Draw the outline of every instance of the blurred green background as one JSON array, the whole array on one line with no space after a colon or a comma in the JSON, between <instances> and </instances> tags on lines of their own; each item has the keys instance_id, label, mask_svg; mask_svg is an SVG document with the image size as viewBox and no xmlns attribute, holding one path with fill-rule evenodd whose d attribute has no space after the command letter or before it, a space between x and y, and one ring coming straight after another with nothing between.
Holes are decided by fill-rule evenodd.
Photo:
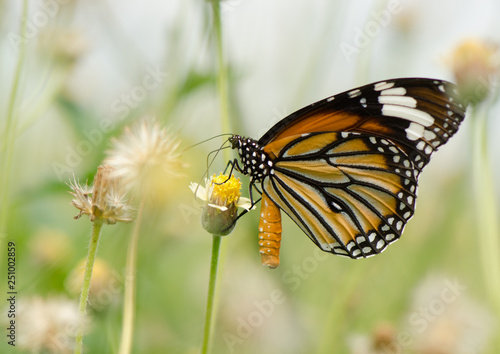
<instances>
[{"instance_id":1,"label":"blurred green background","mask_svg":"<svg viewBox=\"0 0 500 354\"><path fill-rule=\"evenodd\" d=\"M6 243L14 240L17 253L17 283L18 347L8 346L5 335L0 341L0 353L71 352L72 303L78 302L81 266L87 252L91 225L86 216L76 221L67 183L74 176L90 183L109 146L109 141L142 116L153 115L182 140L181 150L221 132L216 86L217 68L209 2L200 0L150 1L115 1L46 0L29 2L27 35L20 35L22 1L0 1L0 101L2 130L6 124L21 41L25 45L26 59L22 64L18 98L13 106L16 130L9 169L0 172L10 180L3 210L7 210L5 236L1 240L2 299L6 294ZM488 280L481 266L481 255L474 223L471 184L470 123L467 119L456 136L436 155L420 179L418 207L401 240L377 257L356 261L323 253L285 216L280 267L274 271L261 267L257 241L258 211L242 217L233 233L223 239L212 353L500 353L499 319L484 287ZM299 1L229 0L221 2L222 28L229 79L232 133L258 138L277 121L301 107L328 96L369 82L395 77L420 76L454 80L447 59L455 47L467 37L500 41L500 3L493 1ZM188 187L190 181L199 182L206 170L206 155L220 145L219 139L184 152L185 176L172 182L169 204L148 211L139 243L134 353L197 353L201 345L209 270L211 238L200 226L200 209ZM117 224L103 227L89 308L91 323L83 344L86 353L112 353L117 351L122 320L123 276L126 252L132 225ZM498 139L490 146L494 166L500 166ZM490 119L490 134L500 131L500 118ZM227 163L219 156L211 172L222 170ZM2 159L9 157L3 133ZM490 111L492 117L499 114L497 104ZM244 196L249 179L242 177ZM0 319L7 326L6 311ZM102 124L111 125L105 133Z\"/></svg>"}]
</instances>

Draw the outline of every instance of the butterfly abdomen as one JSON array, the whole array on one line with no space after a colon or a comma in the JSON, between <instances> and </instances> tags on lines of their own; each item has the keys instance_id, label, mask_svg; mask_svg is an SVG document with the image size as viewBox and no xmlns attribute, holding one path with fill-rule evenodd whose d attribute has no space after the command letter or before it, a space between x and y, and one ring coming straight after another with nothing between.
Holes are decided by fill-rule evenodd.
<instances>
[{"instance_id":1,"label":"butterfly abdomen","mask_svg":"<svg viewBox=\"0 0 500 354\"><path fill-rule=\"evenodd\" d=\"M267 196L266 194L263 194L261 204L261 212L259 224L259 247L261 255L261 259L262 265L267 266L271 268L275 268L279 266L279 253L280 249L282 228L281 223L281 215L280 210L277 205L272 202Z\"/></svg>"}]
</instances>

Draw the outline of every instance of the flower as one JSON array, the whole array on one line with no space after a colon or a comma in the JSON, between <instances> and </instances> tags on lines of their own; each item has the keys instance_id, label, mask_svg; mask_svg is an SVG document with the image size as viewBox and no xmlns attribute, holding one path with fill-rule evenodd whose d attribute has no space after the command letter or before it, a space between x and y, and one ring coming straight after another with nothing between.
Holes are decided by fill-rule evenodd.
<instances>
[{"instance_id":1,"label":"flower","mask_svg":"<svg viewBox=\"0 0 500 354\"><path fill-rule=\"evenodd\" d=\"M196 183L191 183L189 187L195 194L196 198L200 199L206 202L205 206L202 213L202 226L210 233L216 235L227 235L233 230L237 216L237 210L239 207L248 211L253 207L250 199L241 197L240 188L241 190L241 181L233 176L228 176L221 173L218 177L214 174L210 180L206 180L206 186L204 187Z\"/></svg>"},{"instance_id":2,"label":"flower","mask_svg":"<svg viewBox=\"0 0 500 354\"><path fill-rule=\"evenodd\" d=\"M153 198L160 198L166 195L169 187L168 182L170 178L180 176L180 171L183 166L177 149L180 143L177 139L169 135L168 131L160 126L154 118L146 117L131 128L126 127L121 139L112 139L112 147L107 153L106 163L114 167L114 176L119 177L126 190L131 191L137 196Z\"/></svg>"},{"instance_id":3,"label":"flower","mask_svg":"<svg viewBox=\"0 0 500 354\"><path fill-rule=\"evenodd\" d=\"M455 49L449 57L448 61L453 71L458 87L461 96L465 103L477 104L486 99L494 87L494 81L498 75L500 68L500 53L497 46L487 42L474 39L466 39L459 45Z\"/></svg>"},{"instance_id":4,"label":"flower","mask_svg":"<svg viewBox=\"0 0 500 354\"><path fill-rule=\"evenodd\" d=\"M124 194L120 188L119 181L112 173L113 169L110 165L100 165L98 169L97 173L94 179L94 183L92 187L86 185L82 186L75 178L69 185L73 192L69 192L74 196L72 203L81 212L74 218L77 219L85 214L89 215L92 222L99 220L111 224L118 222L132 222L133 208L126 202Z\"/></svg>"},{"instance_id":5,"label":"flower","mask_svg":"<svg viewBox=\"0 0 500 354\"><path fill-rule=\"evenodd\" d=\"M350 353L354 354L393 354L401 352L401 346L398 342L398 335L397 331L391 323L385 322L378 322L375 326L370 335L358 334L352 334L347 339L347 343L350 349Z\"/></svg>"},{"instance_id":6,"label":"flower","mask_svg":"<svg viewBox=\"0 0 500 354\"><path fill-rule=\"evenodd\" d=\"M495 320L491 315L491 311L482 304L470 298L466 287L460 280L438 275L429 275L415 288L412 308L408 317L408 333L412 339L412 346L415 353L440 353L444 354L481 353L485 351L494 334Z\"/></svg>"},{"instance_id":7,"label":"flower","mask_svg":"<svg viewBox=\"0 0 500 354\"><path fill-rule=\"evenodd\" d=\"M57 61L60 66L69 65L75 64L87 51L89 47L89 43L83 32L78 30L61 27L46 27L40 33L40 39L39 43L42 53L50 55L50 60Z\"/></svg>"},{"instance_id":8,"label":"flower","mask_svg":"<svg viewBox=\"0 0 500 354\"><path fill-rule=\"evenodd\" d=\"M58 267L63 266L72 259L74 252L70 237L62 231L57 229L45 227L41 227L33 234L28 243L29 255L29 259L38 266L43 267Z\"/></svg>"},{"instance_id":9,"label":"flower","mask_svg":"<svg viewBox=\"0 0 500 354\"><path fill-rule=\"evenodd\" d=\"M23 328L19 333L18 344L21 349L36 353L46 352L55 353L71 353L73 350L73 343L76 329L80 320L77 304L63 297L54 297L46 299L39 297L28 298L23 300L23 305L19 307L17 317L19 328ZM88 318L85 318L86 324L88 328Z\"/></svg>"}]
</instances>

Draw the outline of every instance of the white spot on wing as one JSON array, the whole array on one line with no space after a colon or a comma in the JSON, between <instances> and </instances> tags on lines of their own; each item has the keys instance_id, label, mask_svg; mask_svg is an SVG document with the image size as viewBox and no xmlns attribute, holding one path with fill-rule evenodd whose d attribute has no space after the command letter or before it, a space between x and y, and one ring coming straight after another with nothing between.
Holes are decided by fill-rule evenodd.
<instances>
[{"instance_id":1,"label":"white spot on wing","mask_svg":"<svg viewBox=\"0 0 500 354\"><path fill-rule=\"evenodd\" d=\"M390 241L394 239L395 238L395 234L387 234L385 239L387 240L385 241Z\"/></svg>"},{"instance_id":2,"label":"white spot on wing","mask_svg":"<svg viewBox=\"0 0 500 354\"><path fill-rule=\"evenodd\" d=\"M387 89L382 91L380 94L381 95L393 95L402 96L406 94L407 92L405 88L401 87L397 87L395 88Z\"/></svg>"},{"instance_id":3,"label":"white spot on wing","mask_svg":"<svg viewBox=\"0 0 500 354\"><path fill-rule=\"evenodd\" d=\"M374 85L374 90L377 91L386 90L391 88L394 86L394 82L380 82Z\"/></svg>"},{"instance_id":4,"label":"white spot on wing","mask_svg":"<svg viewBox=\"0 0 500 354\"><path fill-rule=\"evenodd\" d=\"M332 202L332 204L337 210L342 211L342 207L337 203L336 202Z\"/></svg>"},{"instance_id":5,"label":"white spot on wing","mask_svg":"<svg viewBox=\"0 0 500 354\"><path fill-rule=\"evenodd\" d=\"M429 114L423 111L416 109L407 107L388 104L384 104L382 108L382 114L388 116L392 116L400 118L426 126L431 126L434 122L434 118Z\"/></svg>"},{"instance_id":6,"label":"white spot on wing","mask_svg":"<svg viewBox=\"0 0 500 354\"><path fill-rule=\"evenodd\" d=\"M425 130L423 135L426 140L431 141L429 140L434 140L436 138L436 134L433 132L429 130Z\"/></svg>"},{"instance_id":7,"label":"white spot on wing","mask_svg":"<svg viewBox=\"0 0 500 354\"><path fill-rule=\"evenodd\" d=\"M411 122L408 128L405 129L406 133L407 133L407 137L409 140L414 141L422 137L424 133L424 126L421 125L413 122Z\"/></svg>"},{"instance_id":8,"label":"white spot on wing","mask_svg":"<svg viewBox=\"0 0 500 354\"><path fill-rule=\"evenodd\" d=\"M348 94L350 98L353 98L358 96L362 93L361 92L359 89L355 89L355 90L350 91Z\"/></svg>"},{"instance_id":9,"label":"white spot on wing","mask_svg":"<svg viewBox=\"0 0 500 354\"><path fill-rule=\"evenodd\" d=\"M405 96L384 96L380 95L378 99L379 103L382 104L398 105L407 107L412 108L416 108L417 104L417 102L413 97ZM387 91L383 91L382 93L386 92Z\"/></svg>"}]
</instances>

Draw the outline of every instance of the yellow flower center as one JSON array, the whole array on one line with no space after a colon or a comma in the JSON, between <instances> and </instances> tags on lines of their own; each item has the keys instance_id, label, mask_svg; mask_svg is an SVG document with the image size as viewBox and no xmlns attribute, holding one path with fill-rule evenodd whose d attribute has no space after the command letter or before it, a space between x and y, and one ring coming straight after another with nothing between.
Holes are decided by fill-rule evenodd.
<instances>
[{"instance_id":1,"label":"yellow flower center","mask_svg":"<svg viewBox=\"0 0 500 354\"><path fill-rule=\"evenodd\" d=\"M213 187L211 199L218 202L216 203L219 205L229 206L239 201L240 195L241 183L239 179L233 176L229 177L220 173L219 177L214 174L211 180L211 186Z\"/></svg>"}]
</instances>

